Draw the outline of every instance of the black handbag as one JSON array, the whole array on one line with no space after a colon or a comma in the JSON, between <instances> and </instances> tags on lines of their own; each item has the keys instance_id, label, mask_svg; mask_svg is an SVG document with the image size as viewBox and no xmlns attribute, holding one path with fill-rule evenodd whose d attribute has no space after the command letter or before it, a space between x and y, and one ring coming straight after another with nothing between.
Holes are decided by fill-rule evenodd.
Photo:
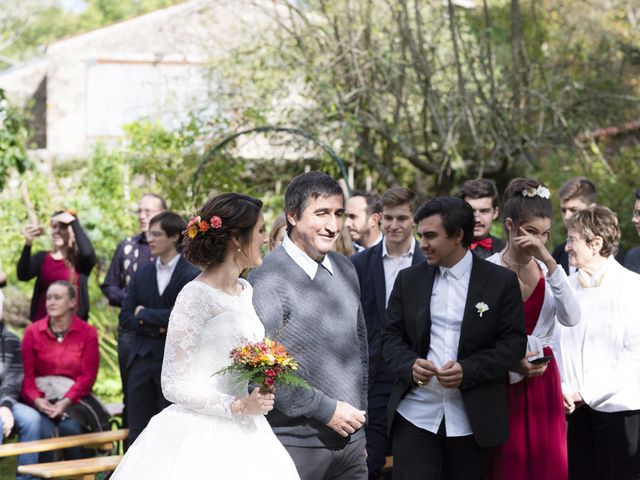
<instances>
[{"instance_id":1,"label":"black handbag","mask_svg":"<svg viewBox=\"0 0 640 480\"><path fill-rule=\"evenodd\" d=\"M81 399L78 403L72 404L66 409L65 413L80 424L85 432L90 433L110 430L110 414L100 400L95 395L87 395Z\"/></svg>"}]
</instances>

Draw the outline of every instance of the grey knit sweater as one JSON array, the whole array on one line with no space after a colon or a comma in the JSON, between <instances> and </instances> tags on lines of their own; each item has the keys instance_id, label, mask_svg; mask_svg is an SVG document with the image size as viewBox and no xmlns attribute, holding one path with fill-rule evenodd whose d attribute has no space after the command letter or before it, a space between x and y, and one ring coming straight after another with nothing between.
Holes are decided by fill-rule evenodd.
<instances>
[{"instance_id":1,"label":"grey knit sweater","mask_svg":"<svg viewBox=\"0 0 640 480\"><path fill-rule=\"evenodd\" d=\"M364 436L363 427L345 440L326 425L332 417L338 400L346 402L359 409L366 410L368 361L366 329L360 303L359 285L355 269L347 257L333 253L329 253L334 275L320 265L313 280L292 260L283 248L279 247L266 257L262 266L252 272L249 279L254 289L253 302L258 315L265 326L267 336L282 342L299 364L298 374L310 383L311 389L277 386L275 408L267 417L274 431L284 445L293 446L337 448Z\"/></svg>"}]
</instances>

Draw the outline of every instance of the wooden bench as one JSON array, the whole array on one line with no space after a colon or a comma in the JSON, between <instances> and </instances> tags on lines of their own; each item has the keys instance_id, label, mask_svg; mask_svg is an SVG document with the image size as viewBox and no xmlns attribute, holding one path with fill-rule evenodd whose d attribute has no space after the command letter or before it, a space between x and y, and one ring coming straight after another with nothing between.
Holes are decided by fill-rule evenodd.
<instances>
[{"instance_id":1,"label":"wooden bench","mask_svg":"<svg viewBox=\"0 0 640 480\"><path fill-rule=\"evenodd\" d=\"M82 446L93 448L100 448L106 444L110 444L126 439L128 433L128 429L119 429L100 432L60 437L46 439L27 442L20 442L0 445L0 458L19 455L25 453L30 453L50 451L73 447Z\"/></svg>"},{"instance_id":2,"label":"wooden bench","mask_svg":"<svg viewBox=\"0 0 640 480\"><path fill-rule=\"evenodd\" d=\"M111 471L116 469L122 457L120 454L113 456L107 456L84 459L19 466L17 471L21 474L26 474L35 476L41 478L60 478L64 477L79 478L85 480L90 480L94 479L96 473Z\"/></svg>"}]
</instances>

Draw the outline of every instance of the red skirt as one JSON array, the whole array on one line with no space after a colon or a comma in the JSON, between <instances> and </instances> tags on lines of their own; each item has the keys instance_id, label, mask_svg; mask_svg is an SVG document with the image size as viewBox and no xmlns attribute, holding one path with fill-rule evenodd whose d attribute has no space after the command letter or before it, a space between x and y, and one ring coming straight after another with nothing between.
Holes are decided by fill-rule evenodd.
<instances>
[{"instance_id":1,"label":"red skirt","mask_svg":"<svg viewBox=\"0 0 640 480\"><path fill-rule=\"evenodd\" d=\"M526 378L522 381L508 386L507 391L509 414L509 437L506 443L492 451L487 477L488 480L567 480L568 476L566 424L560 378L556 362L552 359L543 375L539 377ZM545 348L545 355L551 353L551 349Z\"/></svg>"}]
</instances>

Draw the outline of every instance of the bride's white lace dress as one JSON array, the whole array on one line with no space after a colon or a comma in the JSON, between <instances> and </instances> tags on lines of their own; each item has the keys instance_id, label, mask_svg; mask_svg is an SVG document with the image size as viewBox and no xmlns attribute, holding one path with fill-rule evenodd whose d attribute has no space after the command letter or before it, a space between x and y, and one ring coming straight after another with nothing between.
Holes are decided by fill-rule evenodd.
<instances>
[{"instance_id":1,"label":"bride's white lace dress","mask_svg":"<svg viewBox=\"0 0 640 480\"><path fill-rule=\"evenodd\" d=\"M273 433L263 415L242 417L231 413L230 404L237 397L248 396L247 385L238 383L234 375L212 375L230 363L229 352L244 339L255 341L264 338L264 329L252 306L252 289L248 282L241 280L244 290L240 297L232 296L196 280L186 285L178 297L170 319L162 371L162 386L165 397L174 404L155 416L124 457L111 480L176 479L262 479L295 480L299 478L291 458Z\"/></svg>"}]
</instances>

